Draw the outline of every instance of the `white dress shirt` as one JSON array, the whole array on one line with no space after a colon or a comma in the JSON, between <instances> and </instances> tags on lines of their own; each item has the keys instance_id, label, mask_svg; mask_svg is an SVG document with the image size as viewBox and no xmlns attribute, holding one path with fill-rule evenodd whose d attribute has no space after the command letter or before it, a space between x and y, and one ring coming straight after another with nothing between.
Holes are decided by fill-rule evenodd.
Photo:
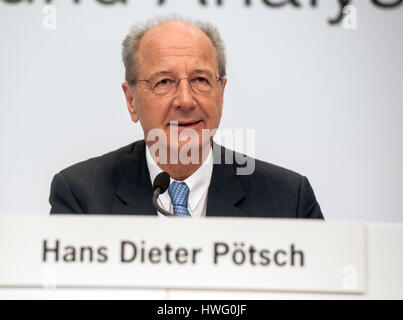
<instances>
[{"instance_id":1,"label":"white dress shirt","mask_svg":"<svg viewBox=\"0 0 403 320\"><path fill-rule=\"evenodd\" d=\"M209 155L202 165L189 177L182 181L176 181L178 182L185 182L189 188L188 210L192 217L206 217L208 189L210 184L213 168L213 163L212 150L210 147ZM146 146L146 160L150 175L151 183L152 183L157 175L162 172L151 155L148 146ZM173 208L168 191L159 196L158 203L162 208L170 212L173 212ZM171 177L170 183L177 180L175 180ZM165 216L158 212L159 216Z\"/></svg>"}]
</instances>

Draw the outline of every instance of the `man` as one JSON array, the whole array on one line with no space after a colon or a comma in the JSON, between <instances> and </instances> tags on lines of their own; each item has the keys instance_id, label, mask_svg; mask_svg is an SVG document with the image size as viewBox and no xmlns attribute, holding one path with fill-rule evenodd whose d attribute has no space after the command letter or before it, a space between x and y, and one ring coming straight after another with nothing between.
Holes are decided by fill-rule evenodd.
<instances>
[{"instance_id":1,"label":"man","mask_svg":"<svg viewBox=\"0 0 403 320\"><path fill-rule=\"evenodd\" d=\"M158 200L161 207L175 215L197 217L212 216L310 218L324 219L308 180L297 173L254 159L246 158L254 163L254 170L248 174L239 174L242 165L232 161L226 162L227 156L236 154L213 143L212 138L219 125L222 113L224 90L227 82L225 70L225 57L223 43L217 30L208 23L196 22L187 22L177 18L158 20L145 26L134 26L123 43L122 55L126 70L126 81L122 85L131 119L141 124L145 139L102 156L79 163L56 174L52 182L50 198L51 213L80 213L157 215L152 203L152 183L157 175L164 170L172 178L167 192L163 193Z\"/></svg>"}]
</instances>

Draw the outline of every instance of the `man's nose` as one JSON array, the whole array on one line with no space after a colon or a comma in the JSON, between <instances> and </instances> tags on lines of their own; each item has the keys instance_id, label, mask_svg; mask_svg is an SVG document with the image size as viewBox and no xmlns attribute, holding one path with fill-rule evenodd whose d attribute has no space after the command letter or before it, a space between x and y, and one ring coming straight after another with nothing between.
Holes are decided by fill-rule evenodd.
<instances>
[{"instance_id":1,"label":"man's nose","mask_svg":"<svg viewBox=\"0 0 403 320\"><path fill-rule=\"evenodd\" d=\"M185 111L187 111L194 108L195 107L195 103L192 88L191 88L189 80L186 78L182 78L178 80L178 87L175 98L174 102L174 106L177 108L182 109Z\"/></svg>"}]
</instances>

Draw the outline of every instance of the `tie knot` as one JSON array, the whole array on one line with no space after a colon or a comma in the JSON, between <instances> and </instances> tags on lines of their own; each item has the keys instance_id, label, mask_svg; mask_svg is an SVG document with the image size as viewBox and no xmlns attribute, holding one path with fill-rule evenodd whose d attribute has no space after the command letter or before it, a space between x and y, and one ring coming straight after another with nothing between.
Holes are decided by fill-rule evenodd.
<instances>
[{"instance_id":1,"label":"tie knot","mask_svg":"<svg viewBox=\"0 0 403 320\"><path fill-rule=\"evenodd\" d=\"M174 181L168 188L168 192L171 198L172 204L175 206L179 206L187 208L189 192L189 188L186 183L183 182L179 183Z\"/></svg>"}]
</instances>

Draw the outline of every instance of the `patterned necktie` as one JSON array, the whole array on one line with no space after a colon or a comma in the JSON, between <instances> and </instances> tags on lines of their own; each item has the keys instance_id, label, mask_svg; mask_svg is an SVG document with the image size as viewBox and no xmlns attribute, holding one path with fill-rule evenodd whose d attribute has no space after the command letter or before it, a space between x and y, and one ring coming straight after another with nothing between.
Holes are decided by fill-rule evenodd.
<instances>
[{"instance_id":1,"label":"patterned necktie","mask_svg":"<svg viewBox=\"0 0 403 320\"><path fill-rule=\"evenodd\" d=\"M190 216L190 214L187 208L189 192L189 187L183 182L179 183L174 181L169 187L168 190L173 206L174 215L177 216Z\"/></svg>"}]
</instances>

